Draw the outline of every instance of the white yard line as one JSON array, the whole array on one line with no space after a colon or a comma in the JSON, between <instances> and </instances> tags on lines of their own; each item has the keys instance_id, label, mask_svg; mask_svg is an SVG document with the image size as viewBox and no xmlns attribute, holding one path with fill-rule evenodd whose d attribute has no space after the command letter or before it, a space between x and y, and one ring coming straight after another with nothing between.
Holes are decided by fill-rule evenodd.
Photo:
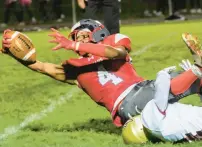
<instances>
[{"instance_id":1,"label":"white yard line","mask_svg":"<svg viewBox=\"0 0 202 147\"><path fill-rule=\"evenodd\" d=\"M37 120L39 120L46 116L48 115L46 114L53 112L53 110L57 107L62 105L66 103L65 102L71 98L74 93L78 91L78 89L76 88L72 88L66 95L62 96L56 101L51 101L50 105L44 109L40 112L31 114L31 115L27 117L18 125L14 126L10 126L4 129L4 131L1 135L0 133L0 140L6 139L8 136L13 135L17 133L22 129L31 123ZM139 55L143 53L153 46L157 44L162 41L167 39L174 35L175 34L170 34L158 40L152 43L145 46L141 49L136 52L132 53L131 52L131 56Z\"/></svg>"},{"instance_id":2,"label":"white yard line","mask_svg":"<svg viewBox=\"0 0 202 147\"><path fill-rule=\"evenodd\" d=\"M37 120L39 120L46 116L47 116L48 113L53 112L53 110L57 108L57 107L62 105L66 103L65 102L71 98L75 92L78 92L78 89L76 88L71 88L73 89L69 90L67 94L63 96L62 96L57 100L52 101L54 100L52 100L50 104L44 109L40 112L31 114L31 115L27 117L18 125L14 126L10 126L4 129L4 131L1 135L0 133L0 140L6 139L8 136L13 135L17 133L22 129L28 125L29 124Z\"/></svg>"},{"instance_id":3,"label":"white yard line","mask_svg":"<svg viewBox=\"0 0 202 147\"><path fill-rule=\"evenodd\" d=\"M156 45L162 41L163 41L170 38L171 37L177 33L172 33L170 34L165 35L167 36L162 37L162 39L157 40L152 43L145 46L139 50L135 52L133 52L129 55L134 56L140 55L145 52L152 47Z\"/></svg>"}]
</instances>

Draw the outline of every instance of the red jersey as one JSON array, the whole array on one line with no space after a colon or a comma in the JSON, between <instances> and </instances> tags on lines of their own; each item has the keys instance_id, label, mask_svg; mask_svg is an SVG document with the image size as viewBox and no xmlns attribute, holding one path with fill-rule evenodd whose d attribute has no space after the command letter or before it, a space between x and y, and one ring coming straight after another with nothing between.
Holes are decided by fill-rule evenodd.
<instances>
[{"instance_id":1,"label":"red jersey","mask_svg":"<svg viewBox=\"0 0 202 147\"><path fill-rule=\"evenodd\" d=\"M126 59L108 59L96 56L92 56L92 57L77 59L76 64L71 61L70 63L73 63L74 67L67 69L67 78L76 78L79 84L80 88L90 96L92 100L93 100L100 105L104 106L107 110L111 112L114 120L115 125L121 126L120 118L115 118L115 114L118 108L114 109L114 104L117 99L127 88L136 83L143 81L142 77L138 76L132 64ZM130 43L130 39L123 35L119 34L115 34L108 37L101 43L113 46L125 46L129 51L131 50ZM82 63L84 66L75 67L75 65L81 65ZM94 64L85 64L88 62L92 63Z\"/></svg>"},{"instance_id":2,"label":"red jersey","mask_svg":"<svg viewBox=\"0 0 202 147\"><path fill-rule=\"evenodd\" d=\"M122 34L121 34L117 33L119 34L114 34L107 37L100 43L105 44L112 46L124 46L128 51L129 53L131 50L131 43L130 39L126 36Z\"/></svg>"}]
</instances>

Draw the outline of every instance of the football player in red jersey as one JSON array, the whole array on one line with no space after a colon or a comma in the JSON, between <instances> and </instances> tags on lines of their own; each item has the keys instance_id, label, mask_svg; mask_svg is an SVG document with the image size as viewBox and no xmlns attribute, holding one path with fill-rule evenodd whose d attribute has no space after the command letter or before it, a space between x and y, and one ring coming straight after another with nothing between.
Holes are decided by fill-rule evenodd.
<instances>
[{"instance_id":1,"label":"football player in red jersey","mask_svg":"<svg viewBox=\"0 0 202 147\"><path fill-rule=\"evenodd\" d=\"M54 39L49 41L58 45L52 49L55 50L62 48L69 50L72 50L79 54L80 58L66 60L62 65L59 65L37 61L35 63L27 65L26 66L33 70L47 75L57 80L73 84L72 80L76 80L77 85L86 93L98 104L105 107L112 115L113 121L116 126L121 126L132 116L139 114L146 104L153 98L154 92L154 84L155 80L146 80L139 76L130 61L129 54L131 50L131 41L127 36L120 34L116 34L110 35L107 29L99 22L89 19L84 19L75 24L72 28L70 34L71 40L62 35L56 30L52 29L52 33L49 35ZM202 76L199 66L193 65L191 69L180 74L177 73L171 81L171 88L169 98L169 102L176 101L191 94L200 94L200 79ZM10 47L10 42L9 37L3 34L3 47ZM201 60L200 56L197 56L197 64L201 64ZM188 38L189 40L193 40L193 38Z\"/></svg>"}]
</instances>

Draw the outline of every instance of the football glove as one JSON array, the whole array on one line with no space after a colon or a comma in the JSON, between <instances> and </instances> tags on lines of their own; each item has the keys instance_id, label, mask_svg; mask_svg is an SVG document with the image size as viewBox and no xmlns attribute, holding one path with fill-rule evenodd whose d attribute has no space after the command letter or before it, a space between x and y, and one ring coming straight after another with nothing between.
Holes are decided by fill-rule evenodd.
<instances>
[{"instance_id":1,"label":"football glove","mask_svg":"<svg viewBox=\"0 0 202 147\"><path fill-rule=\"evenodd\" d=\"M185 71L191 70L193 73L194 74L199 78L202 78L202 73L201 69L197 66L196 65L192 65L188 59L184 60L182 60L182 63L179 63L179 66Z\"/></svg>"},{"instance_id":2,"label":"football glove","mask_svg":"<svg viewBox=\"0 0 202 147\"><path fill-rule=\"evenodd\" d=\"M184 60L184 58L180 64L179 62L179 66L185 71L189 71L187 70L191 69L192 66L189 60L188 59Z\"/></svg>"}]
</instances>

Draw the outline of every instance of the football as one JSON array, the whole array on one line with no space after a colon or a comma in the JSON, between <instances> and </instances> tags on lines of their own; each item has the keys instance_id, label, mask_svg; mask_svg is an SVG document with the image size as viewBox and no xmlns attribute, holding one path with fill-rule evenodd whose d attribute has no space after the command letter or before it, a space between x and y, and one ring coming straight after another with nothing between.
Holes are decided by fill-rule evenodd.
<instances>
[{"instance_id":1,"label":"football","mask_svg":"<svg viewBox=\"0 0 202 147\"><path fill-rule=\"evenodd\" d=\"M21 60L32 63L36 61L36 51L32 42L29 38L29 37L22 33L17 31L10 31L6 33L9 37L10 35L11 41L11 47L9 48L4 49L8 51L9 51L10 54L16 58L20 60Z\"/></svg>"}]
</instances>

